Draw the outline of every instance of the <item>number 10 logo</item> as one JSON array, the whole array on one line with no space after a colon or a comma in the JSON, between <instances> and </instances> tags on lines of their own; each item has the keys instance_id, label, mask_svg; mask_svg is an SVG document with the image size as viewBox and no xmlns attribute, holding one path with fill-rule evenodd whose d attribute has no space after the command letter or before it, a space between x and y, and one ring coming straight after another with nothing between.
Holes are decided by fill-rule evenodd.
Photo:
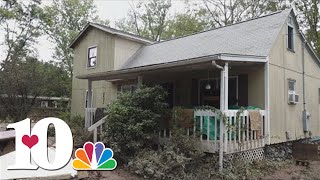
<instances>
[{"instance_id":1,"label":"number 10 logo","mask_svg":"<svg viewBox=\"0 0 320 180\"><path fill-rule=\"evenodd\" d=\"M71 131L69 127L63 120L56 118L46 118L41 120L36 123L31 131L30 119L26 119L22 121L8 125L7 128L11 128L15 129L15 157L15 164L8 167L7 170L20 169L24 169L35 170L39 167L49 170L54 170L59 169L65 166L69 161L71 157L73 146L73 142L72 135ZM55 158L53 162L49 162L48 157L47 139L48 127L52 124L55 129L55 141L56 143ZM37 165L31 164L31 158L36 164Z\"/></svg>"}]
</instances>

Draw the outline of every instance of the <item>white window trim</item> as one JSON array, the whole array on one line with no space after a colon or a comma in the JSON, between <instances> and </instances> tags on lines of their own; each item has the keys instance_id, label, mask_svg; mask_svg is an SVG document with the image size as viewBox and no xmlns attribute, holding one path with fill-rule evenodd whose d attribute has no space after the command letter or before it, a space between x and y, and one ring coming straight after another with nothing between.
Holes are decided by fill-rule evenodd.
<instances>
[{"instance_id":1,"label":"white window trim","mask_svg":"<svg viewBox=\"0 0 320 180\"><path fill-rule=\"evenodd\" d=\"M288 24L287 31L287 50L292 51L290 52L295 52L295 37L294 39L295 35L295 29L293 23L293 19L290 15L288 18L287 26ZM293 36L292 37L292 49L289 48L289 32L288 27L291 27L292 28L292 32ZM290 17L291 19L291 24L289 21Z\"/></svg>"},{"instance_id":2,"label":"white window trim","mask_svg":"<svg viewBox=\"0 0 320 180\"><path fill-rule=\"evenodd\" d=\"M95 45L91 46L87 48L86 59L86 68L87 70L91 69L95 69L98 65L98 45ZM93 48L96 48L97 53L96 56L96 65L92 67L89 67L89 63L88 65L89 61L89 50Z\"/></svg>"},{"instance_id":3,"label":"white window trim","mask_svg":"<svg viewBox=\"0 0 320 180\"><path fill-rule=\"evenodd\" d=\"M320 88L318 88L318 92L319 104L320 106Z\"/></svg>"},{"instance_id":4,"label":"white window trim","mask_svg":"<svg viewBox=\"0 0 320 180\"><path fill-rule=\"evenodd\" d=\"M292 79L288 79L288 93L292 93L296 94L296 80ZM290 90L289 85L290 87L290 82L293 82L294 84L294 88L293 86L294 90Z\"/></svg>"}]
</instances>

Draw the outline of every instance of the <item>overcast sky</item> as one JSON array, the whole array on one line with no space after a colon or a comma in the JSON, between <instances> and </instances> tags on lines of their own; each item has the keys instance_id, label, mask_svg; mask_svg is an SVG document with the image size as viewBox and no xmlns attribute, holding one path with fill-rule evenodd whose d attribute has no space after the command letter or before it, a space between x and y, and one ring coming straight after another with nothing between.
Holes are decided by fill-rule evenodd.
<instances>
[{"instance_id":1,"label":"overcast sky","mask_svg":"<svg viewBox=\"0 0 320 180\"><path fill-rule=\"evenodd\" d=\"M104 20L104 19L108 19L111 23L110 22L111 27L114 27L114 22L125 17L126 17L127 13L130 8L129 3L131 0L130 1L124 0L94 0L95 5L96 4L99 17ZM54 46L45 38L47 37L40 37L38 45L35 46L38 50L39 56L41 60L48 61L53 60L51 56L53 50L52 50ZM177 1L172 1L172 5L171 12L169 13L175 14L173 13L181 12L185 8L183 0L175 0ZM49 0L42 1L46 4L50 4ZM0 36L0 40L1 42L1 38ZM3 36L1 33L0 35Z\"/></svg>"},{"instance_id":2,"label":"overcast sky","mask_svg":"<svg viewBox=\"0 0 320 180\"><path fill-rule=\"evenodd\" d=\"M111 27L114 27L115 21L119 20L125 17L126 17L127 13L130 8L129 2L132 2L132 0L94 0L94 2L97 8L97 12L101 20L109 19ZM39 38L39 41L35 46L38 51L39 56L40 60L48 61L55 60L51 57L53 52L54 44L50 43L47 39L48 38L44 36ZM184 1L182 0L173 0L172 3L172 7L170 13L170 14L174 14L183 11L185 8ZM0 44L2 44L4 40L4 33L0 31ZM49 5L51 0L42 0L43 5ZM1 60L3 58L3 54L1 52L0 56ZM0 45L0 52L4 51L3 50ZM29 0L21 0L26 2ZM139 2L135 0L134 2Z\"/></svg>"}]
</instances>

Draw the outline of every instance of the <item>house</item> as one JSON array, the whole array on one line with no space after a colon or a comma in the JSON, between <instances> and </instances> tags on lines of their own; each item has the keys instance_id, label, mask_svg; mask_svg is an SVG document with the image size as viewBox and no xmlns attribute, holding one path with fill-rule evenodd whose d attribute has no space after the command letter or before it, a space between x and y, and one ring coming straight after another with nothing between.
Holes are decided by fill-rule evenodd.
<instances>
[{"instance_id":1,"label":"house","mask_svg":"<svg viewBox=\"0 0 320 180\"><path fill-rule=\"evenodd\" d=\"M166 41L156 42L95 23L88 23L72 43L70 47L74 49L74 70L73 74L71 114L85 116L86 120L85 125L97 133L97 129L105 120L94 122L95 109L103 107L116 98L119 91L132 91L142 84L161 84L169 93L168 102L170 106L182 106L189 108L204 105L213 106L223 111L227 117L226 122L220 123L218 114L209 110L193 110L197 127L188 129L187 133L192 134L197 129L201 129L200 140L205 150L215 152L220 146L218 140L223 136L224 151L228 153L262 147L266 144L283 142L307 137L320 135L320 61L300 30L293 10L288 9L257 18L226 26ZM227 124L237 125L238 131L233 132L226 129ZM238 106L248 108L240 113ZM240 115L240 121L235 121L238 111ZM167 132L163 131L161 136L167 136ZM254 113L259 115L252 118ZM247 109L256 109L251 111Z\"/></svg>"},{"instance_id":2,"label":"house","mask_svg":"<svg viewBox=\"0 0 320 180\"><path fill-rule=\"evenodd\" d=\"M38 96L34 98L34 96L27 96L27 97L30 101L30 102L34 99L34 103L32 107L30 112L28 113L28 117L32 119L33 121L37 121L46 117L55 117L66 111L66 109L70 108L70 98L64 97L60 97ZM8 117L9 115L5 108L3 104L0 104L0 119L4 119ZM18 101L23 100L22 96L20 94L9 101L14 101L12 100ZM1 95L4 101L5 101L8 96L9 95Z\"/></svg>"}]
</instances>

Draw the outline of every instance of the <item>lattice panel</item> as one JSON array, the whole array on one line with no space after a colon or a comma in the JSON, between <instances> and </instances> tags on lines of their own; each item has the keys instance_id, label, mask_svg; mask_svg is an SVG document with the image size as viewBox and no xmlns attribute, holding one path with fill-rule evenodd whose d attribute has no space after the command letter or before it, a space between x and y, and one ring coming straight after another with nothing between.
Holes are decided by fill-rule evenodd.
<instances>
[{"instance_id":1,"label":"lattice panel","mask_svg":"<svg viewBox=\"0 0 320 180\"><path fill-rule=\"evenodd\" d=\"M239 160L251 162L255 160L260 160L264 159L265 155L264 157L264 149L262 148L255 148L257 149L253 149L249 150L236 153L230 154L228 155L228 159L233 159L235 158Z\"/></svg>"}]
</instances>

